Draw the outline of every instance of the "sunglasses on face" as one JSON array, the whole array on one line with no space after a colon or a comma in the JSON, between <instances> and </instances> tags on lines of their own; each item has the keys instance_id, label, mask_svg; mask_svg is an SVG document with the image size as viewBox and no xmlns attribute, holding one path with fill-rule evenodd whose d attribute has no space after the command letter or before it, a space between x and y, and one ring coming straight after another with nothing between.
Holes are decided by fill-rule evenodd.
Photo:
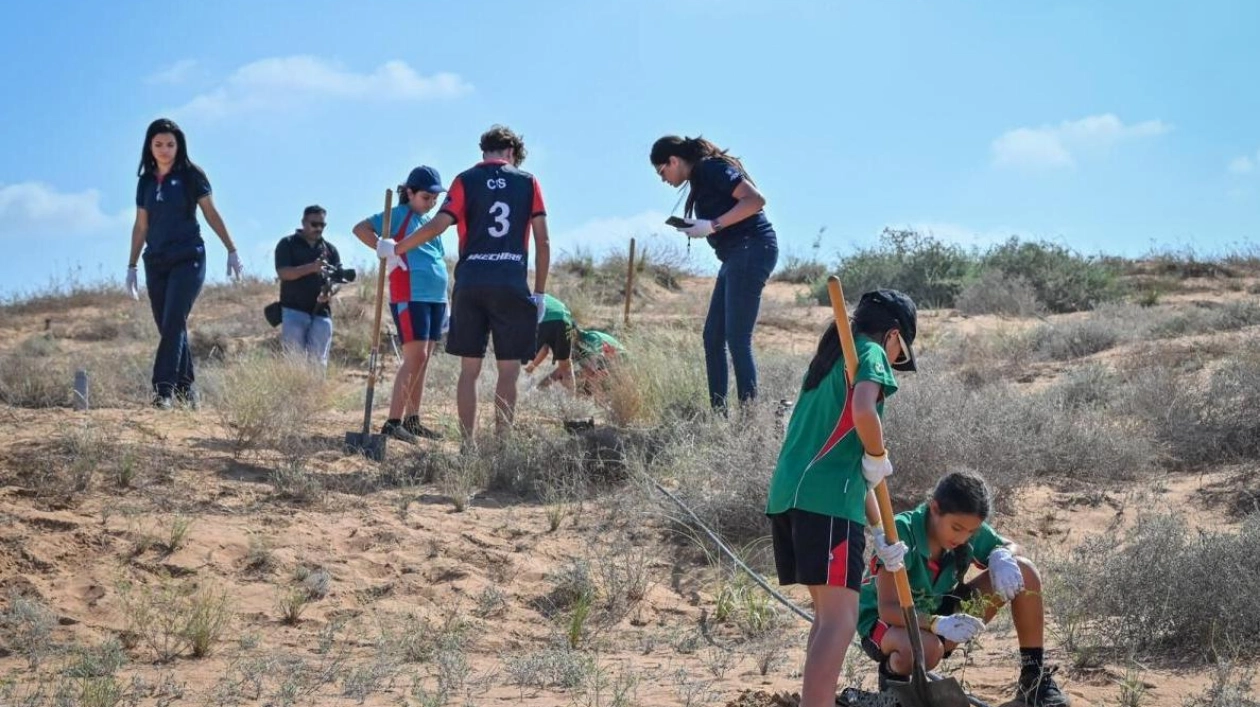
<instances>
[{"instance_id":1,"label":"sunglasses on face","mask_svg":"<svg viewBox=\"0 0 1260 707\"><path fill-rule=\"evenodd\" d=\"M326 227L326 223L322 221L315 222L317 221L313 221L308 223L311 228L321 229Z\"/></svg>"},{"instance_id":2,"label":"sunglasses on face","mask_svg":"<svg viewBox=\"0 0 1260 707\"><path fill-rule=\"evenodd\" d=\"M658 176L663 177L663 173L667 166L667 164L657 165L656 170Z\"/></svg>"}]
</instances>

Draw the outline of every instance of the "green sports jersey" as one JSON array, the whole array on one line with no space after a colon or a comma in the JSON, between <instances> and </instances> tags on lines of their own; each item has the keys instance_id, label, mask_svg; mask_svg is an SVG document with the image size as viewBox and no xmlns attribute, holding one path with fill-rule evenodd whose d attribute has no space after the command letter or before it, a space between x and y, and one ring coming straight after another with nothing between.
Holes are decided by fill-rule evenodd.
<instances>
[{"instance_id":1,"label":"green sports jersey","mask_svg":"<svg viewBox=\"0 0 1260 707\"><path fill-rule=\"evenodd\" d=\"M904 561L916 608L920 614L935 614L944 597L957 585L958 575L956 561L964 551L977 566L986 567L992 551L1008 542L986 523L982 523L966 545L951 551L944 551L937 560L931 559L927 534L928 528L929 506L925 503L912 510L897 514L895 518L899 538L908 548ZM868 636L878 617L878 596L874 575L869 567L860 592L858 636Z\"/></svg>"},{"instance_id":2,"label":"green sports jersey","mask_svg":"<svg viewBox=\"0 0 1260 707\"><path fill-rule=\"evenodd\" d=\"M562 301L550 294L544 294L544 314L541 322L558 321L563 321L566 325L573 326L573 321L572 316L570 311Z\"/></svg>"},{"instance_id":3,"label":"green sports jersey","mask_svg":"<svg viewBox=\"0 0 1260 707\"><path fill-rule=\"evenodd\" d=\"M815 389L801 392L789 422L770 488L766 512L772 514L796 508L865 524L865 498L867 489L861 474L861 460L864 450L853 423L842 358ZM883 394L875 408L882 418L884 400L898 389L884 347L867 337L858 335L855 339L858 359L856 382L871 381L883 386Z\"/></svg>"}]
</instances>

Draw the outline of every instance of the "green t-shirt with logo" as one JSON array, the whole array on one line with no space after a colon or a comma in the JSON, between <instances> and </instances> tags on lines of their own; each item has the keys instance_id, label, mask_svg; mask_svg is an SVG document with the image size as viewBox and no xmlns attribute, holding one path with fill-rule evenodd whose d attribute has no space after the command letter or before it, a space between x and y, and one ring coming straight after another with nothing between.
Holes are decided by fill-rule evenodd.
<instances>
[{"instance_id":1,"label":"green t-shirt with logo","mask_svg":"<svg viewBox=\"0 0 1260 707\"><path fill-rule=\"evenodd\" d=\"M931 560L928 533L929 505L925 503L912 510L896 514L895 519L899 539L908 546L904 561L917 612L930 615L936 612L945 596L955 587L958 581L958 562L960 553L965 553L970 562L986 568L991 552L1008 542L989 525L983 522L966 544L952 551L944 551L937 560ZM868 636L879 616L877 586L874 574L869 567L860 592L858 636Z\"/></svg>"},{"instance_id":2,"label":"green t-shirt with logo","mask_svg":"<svg viewBox=\"0 0 1260 707\"><path fill-rule=\"evenodd\" d=\"M864 450L853 423L842 356L817 387L809 391L802 391L792 413L770 487L766 512L771 515L796 508L865 524L865 500L867 488L861 474L861 460ZM876 406L877 413L882 417L884 400L895 392L898 386L883 347L868 337L858 335L855 340L858 360L856 382L870 381L882 385L883 392Z\"/></svg>"},{"instance_id":3,"label":"green t-shirt with logo","mask_svg":"<svg viewBox=\"0 0 1260 707\"><path fill-rule=\"evenodd\" d=\"M567 306L559 299L550 294L544 294L544 314L541 322L558 321L564 322L566 325L573 326L573 321L571 313Z\"/></svg>"}]
</instances>

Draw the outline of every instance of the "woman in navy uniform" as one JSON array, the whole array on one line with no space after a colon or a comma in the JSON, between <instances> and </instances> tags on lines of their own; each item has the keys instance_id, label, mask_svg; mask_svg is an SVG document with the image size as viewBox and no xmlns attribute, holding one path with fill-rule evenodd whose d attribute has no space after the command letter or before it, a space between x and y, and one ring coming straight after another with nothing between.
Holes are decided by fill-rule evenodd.
<instances>
[{"instance_id":1,"label":"woman in navy uniform","mask_svg":"<svg viewBox=\"0 0 1260 707\"><path fill-rule=\"evenodd\" d=\"M704 327L703 336L710 402L715 410L726 410L728 393L727 350L734 370L737 395L741 403L754 399L757 391L757 372L752 350L752 336L764 286L777 262L778 252L776 235L763 210L766 202L739 161L706 139L666 136L654 142L649 159L663 181L675 187L690 184L684 212L689 226L678 229L691 238L706 238L721 262Z\"/></svg>"},{"instance_id":2,"label":"woman in navy uniform","mask_svg":"<svg viewBox=\"0 0 1260 707\"><path fill-rule=\"evenodd\" d=\"M213 202L209 180L203 170L190 160L184 132L170 119L157 119L148 126L142 148L136 195L136 217L132 233L126 285L132 296L138 298L137 265L143 247L146 287L160 338L154 361L152 380L154 406L169 410L176 399L196 407L195 378L187 331L187 319L205 280L206 252L195 210L199 205L206 220L228 250L227 274L238 279L243 269L236 248Z\"/></svg>"}]
</instances>

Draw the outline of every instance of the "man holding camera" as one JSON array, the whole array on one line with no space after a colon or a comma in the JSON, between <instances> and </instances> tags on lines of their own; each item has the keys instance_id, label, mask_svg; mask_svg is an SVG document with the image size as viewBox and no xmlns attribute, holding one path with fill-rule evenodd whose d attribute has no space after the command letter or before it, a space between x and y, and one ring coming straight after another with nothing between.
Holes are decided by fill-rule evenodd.
<instances>
[{"instance_id":1,"label":"man holding camera","mask_svg":"<svg viewBox=\"0 0 1260 707\"><path fill-rule=\"evenodd\" d=\"M335 284L353 279L353 271L343 271L338 250L323 238L326 210L318 205L310 205L304 210L301 229L280 240L275 250L275 269L281 281L280 302L282 310L281 333L282 346L286 352L301 352L326 367L333 333L330 304Z\"/></svg>"}]
</instances>

